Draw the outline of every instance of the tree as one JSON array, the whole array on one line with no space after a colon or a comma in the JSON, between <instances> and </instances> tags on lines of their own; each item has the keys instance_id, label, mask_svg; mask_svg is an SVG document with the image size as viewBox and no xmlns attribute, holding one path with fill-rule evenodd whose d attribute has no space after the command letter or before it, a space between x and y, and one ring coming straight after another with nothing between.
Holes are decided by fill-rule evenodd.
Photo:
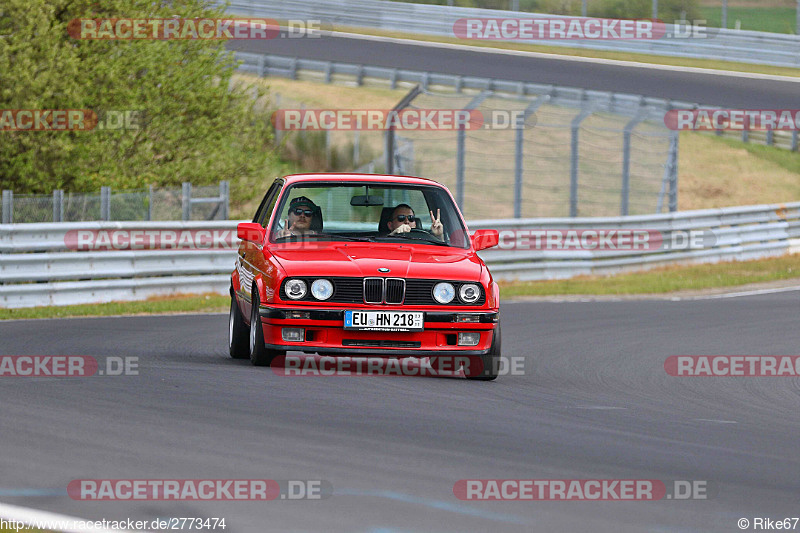
<instances>
[{"instance_id":1,"label":"tree","mask_svg":"<svg viewBox=\"0 0 800 533\"><path fill-rule=\"evenodd\" d=\"M56 187L76 191L97 190L103 184L125 189L152 183L164 185L189 181L199 184L263 173L276 161L266 118L258 115L252 94L236 87L230 81L236 66L221 40L84 40L72 38L67 32L73 19L125 18L129 19L182 18L224 18L223 10L203 0L102 0L5 0L0 8L0 109L92 109L102 116L112 111L141 112L139 130L43 131L0 131L0 185L18 192L48 192Z\"/></svg>"}]
</instances>

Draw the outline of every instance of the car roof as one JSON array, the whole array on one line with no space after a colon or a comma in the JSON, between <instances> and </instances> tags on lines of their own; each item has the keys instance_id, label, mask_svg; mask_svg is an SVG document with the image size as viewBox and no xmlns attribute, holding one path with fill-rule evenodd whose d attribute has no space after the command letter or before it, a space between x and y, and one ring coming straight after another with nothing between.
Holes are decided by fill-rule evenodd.
<instances>
[{"instance_id":1,"label":"car roof","mask_svg":"<svg viewBox=\"0 0 800 533\"><path fill-rule=\"evenodd\" d=\"M305 173L303 174L295 174L284 176L287 185L302 182L371 182L412 185L443 186L437 182L428 178L409 176L386 175L351 173Z\"/></svg>"}]
</instances>

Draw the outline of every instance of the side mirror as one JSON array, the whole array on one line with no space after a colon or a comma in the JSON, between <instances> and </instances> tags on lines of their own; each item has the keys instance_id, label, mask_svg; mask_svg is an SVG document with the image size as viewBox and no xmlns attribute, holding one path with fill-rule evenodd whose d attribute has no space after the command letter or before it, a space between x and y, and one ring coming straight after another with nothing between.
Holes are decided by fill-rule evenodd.
<instances>
[{"instance_id":1,"label":"side mirror","mask_svg":"<svg viewBox=\"0 0 800 533\"><path fill-rule=\"evenodd\" d=\"M266 233L266 229L258 223L246 222L242 223L239 223L237 227L237 235L240 240L252 242L258 244L262 244L265 238Z\"/></svg>"},{"instance_id":2,"label":"side mirror","mask_svg":"<svg viewBox=\"0 0 800 533\"><path fill-rule=\"evenodd\" d=\"M491 229L483 229L475 231L471 238L472 244L475 250L478 251L496 246L499 242L499 234L497 230Z\"/></svg>"}]
</instances>

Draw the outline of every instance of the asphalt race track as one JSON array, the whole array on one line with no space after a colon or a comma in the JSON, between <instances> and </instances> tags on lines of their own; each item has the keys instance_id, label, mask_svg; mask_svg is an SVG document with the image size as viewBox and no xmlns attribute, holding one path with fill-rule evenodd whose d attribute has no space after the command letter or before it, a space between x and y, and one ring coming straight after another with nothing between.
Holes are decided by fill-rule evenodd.
<instances>
[{"instance_id":1,"label":"asphalt race track","mask_svg":"<svg viewBox=\"0 0 800 533\"><path fill-rule=\"evenodd\" d=\"M241 51L292 56L308 59L324 60L461 75L540 83L643 95L737 109L793 109L797 106L800 81L785 81L656 69L587 62L554 56L545 58L461 50L443 47L414 45L329 35L324 35L318 38L275 39L266 41L230 41L229 48Z\"/></svg>"},{"instance_id":2,"label":"asphalt race track","mask_svg":"<svg viewBox=\"0 0 800 533\"><path fill-rule=\"evenodd\" d=\"M75 378L1 377L0 502L86 518L226 517L226 532L301 531L403 532L474 531L611 532L734 532L739 518L800 516L800 460L798 456L800 381L792 377L673 377L662 366L669 355L800 355L799 293L795 291L757 296L689 301L565 302L503 303L503 356L525 356L525 373L486 383L450 378L392 377L287 377L226 356L226 315L193 315L2 322L0 328L0 355L73 355L139 357L139 375ZM72 479L230 479L325 480L333 485L333 495L323 500L251 502L88 502L69 499L65 489ZM452 492L456 480L474 479L653 479L706 481L706 500L497 502L459 501Z\"/></svg>"}]
</instances>

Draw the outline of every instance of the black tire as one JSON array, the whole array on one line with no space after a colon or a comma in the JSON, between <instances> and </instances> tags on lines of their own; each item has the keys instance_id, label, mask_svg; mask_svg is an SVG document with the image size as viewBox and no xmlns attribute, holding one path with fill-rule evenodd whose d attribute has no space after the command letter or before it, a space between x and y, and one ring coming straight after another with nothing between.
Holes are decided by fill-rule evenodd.
<instances>
[{"instance_id":1,"label":"black tire","mask_svg":"<svg viewBox=\"0 0 800 533\"><path fill-rule=\"evenodd\" d=\"M274 358L285 353L280 351L272 350L267 349L265 345L261 319L259 313L259 300L258 293L254 291L252 299L249 335L249 344L250 360L254 366L269 366Z\"/></svg>"},{"instance_id":2,"label":"black tire","mask_svg":"<svg viewBox=\"0 0 800 533\"><path fill-rule=\"evenodd\" d=\"M246 324L236 301L236 297L232 294L231 299L231 307L229 317L229 353L231 358L236 359L247 359L250 355L248 334L249 336L249 329Z\"/></svg>"},{"instance_id":3,"label":"black tire","mask_svg":"<svg viewBox=\"0 0 800 533\"><path fill-rule=\"evenodd\" d=\"M488 353L480 356L482 367L482 372L472 376L467 376L468 379L483 381L491 381L496 379L498 375L499 361L501 354L501 331L499 321L494 331L492 343Z\"/></svg>"}]
</instances>

